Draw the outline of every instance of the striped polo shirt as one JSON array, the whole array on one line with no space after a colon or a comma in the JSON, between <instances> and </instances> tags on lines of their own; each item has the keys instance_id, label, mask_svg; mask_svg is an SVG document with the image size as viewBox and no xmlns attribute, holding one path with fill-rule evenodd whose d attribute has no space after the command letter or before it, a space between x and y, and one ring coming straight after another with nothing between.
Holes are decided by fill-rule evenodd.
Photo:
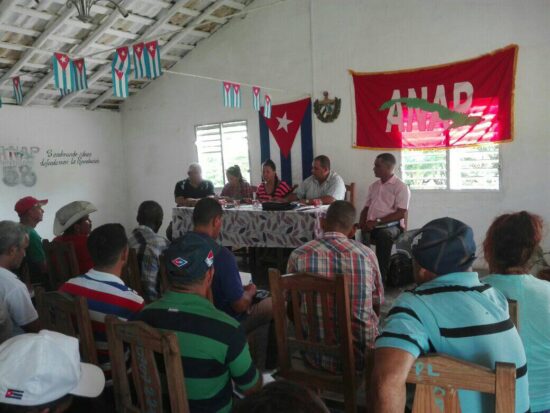
<instances>
[{"instance_id":1,"label":"striped polo shirt","mask_svg":"<svg viewBox=\"0 0 550 413\"><path fill-rule=\"evenodd\" d=\"M376 342L376 348L389 347L401 349L410 353L416 358L421 354L439 352L494 369L496 362L507 362L516 364L516 412L520 413L529 411L528 378L525 351L518 333L509 317L507 301L504 295L489 285L480 283L477 273L472 272L446 274L437 278L399 296L389 313L382 331ZM459 395L462 411L471 413L490 411L494 411L494 397L470 391L461 391Z\"/></svg>"},{"instance_id":2,"label":"striped polo shirt","mask_svg":"<svg viewBox=\"0 0 550 413\"><path fill-rule=\"evenodd\" d=\"M240 390L245 391L257 384L260 376L252 362L245 335L238 321L219 310L208 300L196 294L169 291L164 294L162 298L147 306L136 318L158 329L175 332L179 344L188 398L191 412L230 412L232 407L232 380Z\"/></svg>"},{"instance_id":3,"label":"striped polo shirt","mask_svg":"<svg viewBox=\"0 0 550 413\"><path fill-rule=\"evenodd\" d=\"M138 295L135 291L125 285L123 281L115 275L91 269L84 275L78 276L67 281L60 287L60 291L68 293L72 295L85 297L87 300L100 366L108 377L110 373L110 364L104 319L106 315L114 315L124 320L129 319L143 308L143 298Z\"/></svg>"},{"instance_id":4,"label":"striped polo shirt","mask_svg":"<svg viewBox=\"0 0 550 413\"><path fill-rule=\"evenodd\" d=\"M257 199L261 201L267 201L272 197L279 198L283 198L287 196L293 189L284 181L277 179L275 183L275 188L273 193L267 193L265 183L263 182L258 186L257 191Z\"/></svg>"}]
</instances>

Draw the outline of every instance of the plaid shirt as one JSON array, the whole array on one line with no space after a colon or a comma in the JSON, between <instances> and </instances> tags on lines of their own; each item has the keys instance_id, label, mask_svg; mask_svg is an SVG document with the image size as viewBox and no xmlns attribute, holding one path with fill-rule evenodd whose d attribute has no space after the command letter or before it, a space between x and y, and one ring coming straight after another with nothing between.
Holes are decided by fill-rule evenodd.
<instances>
[{"instance_id":1,"label":"plaid shirt","mask_svg":"<svg viewBox=\"0 0 550 413\"><path fill-rule=\"evenodd\" d=\"M159 296L159 283L158 279L159 267L159 256L170 243L167 239L157 234L150 228L144 225L140 225L133 230L128 240L129 247L136 249L141 268L141 275L142 281L145 285L144 298L148 301L156 300Z\"/></svg>"},{"instance_id":2,"label":"plaid shirt","mask_svg":"<svg viewBox=\"0 0 550 413\"><path fill-rule=\"evenodd\" d=\"M331 279L338 275L350 275L349 289L351 308L351 321L356 367L360 371L364 366L364 353L367 348L374 348L374 343L378 333L378 317L374 311L372 306L382 304L384 295L383 286L376 256L372 250L357 241L348 239L344 234L336 232L326 232L320 239L314 240L293 251L289 259L287 269L289 273L300 272L310 272ZM334 356L318 354L308 354L307 359L313 366L333 372L341 371L341 364ZM322 319L318 316L322 313L320 300L316 301L317 308L316 313L319 329L319 337L324 338ZM329 309L334 307L333 301L329 300ZM307 319L303 316L303 324L305 325ZM332 314L334 320L336 315Z\"/></svg>"}]
</instances>

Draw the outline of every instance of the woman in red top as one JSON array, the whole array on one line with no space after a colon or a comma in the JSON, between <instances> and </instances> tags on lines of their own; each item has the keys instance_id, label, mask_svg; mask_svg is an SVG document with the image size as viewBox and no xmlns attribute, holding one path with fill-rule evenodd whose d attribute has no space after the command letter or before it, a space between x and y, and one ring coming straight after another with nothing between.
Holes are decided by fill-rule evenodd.
<instances>
[{"instance_id":1,"label":"woman in red top","mask_svg":"<svg viewBox=\"0 0 550 413\"><path fill-rule=\"evenodd\" d=\"M292 189L286 182L279 179L276 173L276 166L272 160L268 159L262 165L262 176L263 182L257 187L257 199L263 202L275 199L281 199L287 196L292 190Z\"/></svg>"},{"instance_id":2,"label":"woman in red top","mask_svg":"<svg viewBox=\"0 0 550 413\"><path fill-rule=\"evenodd\" d=\"M92 227L92 223L89 214L98 210L94 205L86 201L74 201L64 206L57 211L54 222L54 234L58 236L52 241L57 242L65 242L73 244L79 267L79 273L84 274L93 267L93 261L88 251L87 242Z\"/></svg>"}]
</instances>

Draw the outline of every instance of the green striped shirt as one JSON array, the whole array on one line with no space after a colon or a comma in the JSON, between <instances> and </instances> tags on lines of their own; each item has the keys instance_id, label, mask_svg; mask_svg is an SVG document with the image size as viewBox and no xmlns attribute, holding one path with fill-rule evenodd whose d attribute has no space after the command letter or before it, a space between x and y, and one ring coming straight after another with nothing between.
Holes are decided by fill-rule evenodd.
<instances>
[{"instance_id":1,"label":"green striped shirt","mask_svg":"<svg viewBox=\"0 0 550 413\"><path fill-rule=\"evenodd\" d=\"M216 309L207 299L195 294L181 293L171 291L164 294L162 298L149 305L136 317L157 329L175 332L178 340L185 377L185 381L191 412L229 412L232 407L232 380L241 391L246 391L258 382L260 375L252 362L245 335L238 322L226 314Z\"/></svg>"}]
</instances>

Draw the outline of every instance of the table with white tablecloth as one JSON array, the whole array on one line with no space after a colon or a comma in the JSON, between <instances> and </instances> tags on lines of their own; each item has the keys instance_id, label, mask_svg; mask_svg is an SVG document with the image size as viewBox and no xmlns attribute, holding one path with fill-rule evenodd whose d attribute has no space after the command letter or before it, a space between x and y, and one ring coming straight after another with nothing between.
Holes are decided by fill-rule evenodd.
<instances>
[{"instance_id":1,"label":"table with white tablecloth","mask_svg":"<svg viewBox=\"0 0 550 413\"><path fill-rule=\"evenodd\" d=\"M251 205L241 205L237 208L224 209L220 242L225 246L254 247L283 248L296 248L317 237L321 234L320 219L326 212L327 206L287 211L264 211L260 208L256 208ZM173 209L173 239L177 238L193 228L192 221L193 208L187 207L178 207Z\"/></svg>"}]
</instances>

